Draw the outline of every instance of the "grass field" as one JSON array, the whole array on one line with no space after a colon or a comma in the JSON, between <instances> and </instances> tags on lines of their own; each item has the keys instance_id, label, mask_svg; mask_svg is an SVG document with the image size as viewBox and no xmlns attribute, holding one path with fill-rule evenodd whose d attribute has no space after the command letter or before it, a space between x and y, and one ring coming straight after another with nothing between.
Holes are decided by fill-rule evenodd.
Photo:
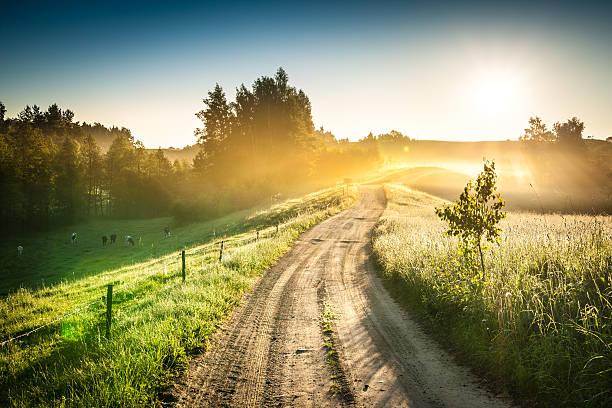
<instances>
[{"instance_id":1,"label":"grass field","mask_svg":"<svg viewBox=\"0 0 612 408\"><path fill-rule=\"evenodd\" d=\"M250 288L261 273L287 251L299 234L323 219L351 205L357 196L354 188L345 196L341 188L333 188L288 201L266 210L236 213L214 221L180 227L171 226L172 238L163 239L163 229L170 219L95 222L49 233L17 238L19 242L8 242L1 248L3 281L0 290L6 294L0 301L0 342L58 318L86 304L84 310L28 336L0 347L0 405L24 406L150 406L156 403L159 390L185 367L188 352L206 346L208 337L239 302L242 293ZM114 284L113 309L113 327L110 340L105 338L105 305L103 297L108 283ZM180 277L180 251L183 247L187 253L187 280L183 283ZM129 234L143 239L143 246L125 247L122 237ZM100 237L115 232L119 242L102 249ZM224 261L218 262L219 247L215 242L225 238ZM79 233L78 244L73 246L69 241L72 230ZM15 247L20 243L24 246L23 255L17 259ZM256 230L260 230L260 239L256 242ZM276 224L281 224L277 235Z\"/></svg>"},{"instance_id":2,"label":"grass field","mask_svg":"<svg viewBox=\"0 0 612 408\"><path fill-rule=\"evenodd\" d=\"M477 369L508 384L512 393L544 406L581 406L612 407L612 217L545 215L529 213L510 213L502 223L502 240L500 244L491 246L485 251L487 282L476 280L471 270L466 267L455 238L443 236L447 226L434 215L434 207L443 205L442 199L387 183L385 190L389 204L377 227L373 243L375 255L383 277L392 291L422 318L423 322Z\"/></svg>"}]
</instances>

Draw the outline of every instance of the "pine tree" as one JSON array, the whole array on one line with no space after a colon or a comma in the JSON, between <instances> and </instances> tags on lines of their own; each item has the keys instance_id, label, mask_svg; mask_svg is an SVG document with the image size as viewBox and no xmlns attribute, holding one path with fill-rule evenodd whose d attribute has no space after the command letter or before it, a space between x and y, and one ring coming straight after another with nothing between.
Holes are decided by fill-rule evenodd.
<instances>
[{"instance_id":1,"label":"pine tree","mask_svg":"<svg viewBox=\"0 0 612 408\"><path fill-rule=\"evenodd\" d=\"M86 135L82 148L82 164L84 171L84 177L86 181L87 189L87 216L91 214L92 205L94 210L94 214L98 216L98 205L101 187L102 171L101 167L102 161L101 150L96 141L90 133Z\"/></svg>"},{"instance_id":2,"label":"pine tree","mask_svg":"<svg viewBox=\"0 0 612 408\"><path fill-rule=\"evenodd\" d=\"M55 196L58 207L66 220L73 221L78 214L85 195L84 192L85 188L81 170L81 163L77 143L71 138L66 136L62 145L55 159L55 170L56 174L55 183Z\"/></svg>"},{"instance_id":3,"label":"pine tree","mask_svg":"<svg viewBox=\"0 0 612 408\"><path fill-rule=\"evenodd\" d=\"M208 98L204 99L203 101L207 108L195 114L203 123L204 127L196 129L195 134L198 138L198 142L200 146L202 154L194 162L194 166L197 166L199 172L213 176L219 175L215 168L220 166L222 156L226 146L224 143L230 134L233 122L234 116L232 109L227 102L225 94L221 86L217 83L214 89L208 93Z\"/></svg>"}]
</instances>

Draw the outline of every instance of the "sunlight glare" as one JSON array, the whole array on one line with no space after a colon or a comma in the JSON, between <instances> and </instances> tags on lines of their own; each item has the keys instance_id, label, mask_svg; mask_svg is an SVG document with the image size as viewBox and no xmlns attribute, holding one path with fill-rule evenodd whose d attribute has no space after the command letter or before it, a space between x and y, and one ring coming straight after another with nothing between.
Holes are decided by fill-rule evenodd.
<instances>
[{"instance_id":1,"label":"sunlight glare","mask_svg":"<svg viewBox=\"0 0 612 408\"><path fill-rule=\"evenodd\" d=\"M511 80L500 75L491 75L484 78L477 84L476 91L476 100L480 109L493 113L500 113L504 112L513 104L516 92L514 83Z\"/></svg>"}]
</instances>

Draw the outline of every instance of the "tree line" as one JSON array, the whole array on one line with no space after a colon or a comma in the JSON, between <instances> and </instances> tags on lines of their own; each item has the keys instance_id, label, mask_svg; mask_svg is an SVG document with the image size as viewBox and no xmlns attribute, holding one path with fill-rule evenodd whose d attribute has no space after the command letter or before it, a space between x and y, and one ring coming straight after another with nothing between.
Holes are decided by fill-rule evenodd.
<instances>
[{"instance_id":1,"label":"tree line","mask_svg":"<svg viewBox=\"0 0 612 408\"><path fill-rule=\"evenodd\" d=\"M547 129L547 127L540 117L536 116L529 119L529 128L526 128L523 135L519 136L519 140L530 142L556 142L567 145L576 145L582 143L583 139L583 132L585 125L583 121L576 117L569 119L564 123L556 122L553 126L552 131Z\"/></svg>"},{"instance_id":2,"label":"tree line","mask_svg":"<svg viewBox=\"0 0 612 408\"><path fill-rule=\"evenodd\" d=\"M63 110L56 104L50 105L45 112L37 106L27 106L14 118L6 117L6 107L0 101L0 189L3 198L0 202L0 218L7 227L28 229L36 227L42 228L59 223L71 223L88 216L149 216L161 214L169 205L169 192L175 179L186 169L182 162L170 163L161 150L148 153L141 142L135 141L129 129L75 122L72 110ZM107 142L107 150L103 152L97 140Z\"/></svg>"},{"instance_id":3,"label":"tree line","mask_svg":"<svg viewBox=\"0 0 612 408\"><path fill-rule=\"evenodd\" d=\"M289 84L288 74L280 67L274 75L258 77L249 88L243 84L236 88L234 100L229 101L223 88L217 84L203 99L203 109L195 113L203 125L195 130L198 152L192 161L169 160L161 149L150 151L125 128L76 122L72 111L54 104L43 110L37 106L27 106L14 117L7 117L5 107L0 101L0 192L4 199L0 201L0 219L7 228L33 229L74 222L90 217L147 217L173 215L180 221L210 218L268 201L272 195L299 193L367 173L385 163L409 161L414 140L397 131L376 135L371 133L357 142L341 141L322 127L315 129L312 118L310 100L304 91ZM526 154L538 178L546 182L557 181L571 188L587 188L586 177L607 191L612 191L608 149L596 145L597 151L583 142L584 123L577 118L555 124L550 131L539 117L532 117L520 140L525 142Z\"/></svg>"},{"instance_id":4,"label":"tree line","mask_svg":"<svg viewBox=\"0 0 612 408\"><path fill-rule=\"evenodd\" d=\"M147 217L173 215L180 221L211 218L268 200L272 195L298 193L371 171L382 163L384 148L393 145L405 145L411 140L397 131L375 136L371 133L357 143L338 139L323 127L315 129L312 118L310 101L305 92L290 85L286 72L280 67L275 75L258 77L249 88L243 84L236 89L234 101L228 101L224 90L217 84L203 100L204 108L195 114L203 123L196 131L198 153L192 161L169 160L161 149L148 151L140 141L135 140L129 129L77 122L72 111L54 104L43 110L37 106L27 106L15 117L7 117L5 107L0 101L0 192L4 198L0 203L0 218L8 228L33 229L74 222L90 217Z\"/></svg>"}]
</instances>

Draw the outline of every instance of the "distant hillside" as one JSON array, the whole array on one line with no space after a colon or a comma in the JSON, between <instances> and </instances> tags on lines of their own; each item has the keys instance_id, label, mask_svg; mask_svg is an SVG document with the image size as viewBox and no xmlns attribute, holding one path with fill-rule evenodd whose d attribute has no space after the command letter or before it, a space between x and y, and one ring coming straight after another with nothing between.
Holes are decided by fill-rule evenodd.
<instances>
[{"instance_id":1,"label":"distant hillside","mask_svg":"<svg viewBox=\"0 0 612 408\"><path fill-rule=\"evenodd\" d=\"M583 145L570 147L551 144L534 145L517 142L478 142L472 143L423 141L410 143L409 149L398 149L396 154L387 152L386 161L398 165L410 166L394 170L374 181L378 183L397 183L450 200L456 200L469 179L473 179L482 170L482 158L495 159L500 191L505 199L509 209L554 212L612 213L612 143L587 139Z\"/></svg>"},{"instance_id":2,"label":"distant hillside","mask_svg":"<svg viewBox=\"0 0 612 408\"><path fill-rule=\"evenodd\" d=\"M405 145L382 145L380 151L389 163L403 163L422 166L446 164L447 168L449 163L460 165L460 164L481 163L484 157L497 163L505 165L510 164L516 166L517 159L523 159L535 152L541 153L558 150L554 144L546 145L536 145L527 142L513 141L459 142L427 140L413 140ZM612 143L601 140L591 139L584 139L584 148L583 153L587 156L605 158L609 166L612 157Z\"/></svg>"}]
</instances>

